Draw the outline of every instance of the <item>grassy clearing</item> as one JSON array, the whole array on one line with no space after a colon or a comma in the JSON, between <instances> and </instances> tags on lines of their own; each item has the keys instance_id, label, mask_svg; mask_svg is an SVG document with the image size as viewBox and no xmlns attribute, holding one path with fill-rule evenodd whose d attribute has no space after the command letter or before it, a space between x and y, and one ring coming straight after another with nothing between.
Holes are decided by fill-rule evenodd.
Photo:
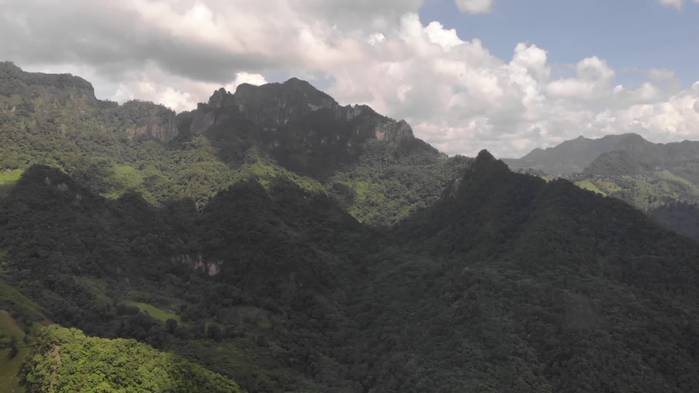
<instances>
[{"instance_id":1,"label":"grassy clearing","mask_svg":"<svg viewBox=\"0 0 699 393\"><path fill-rule=\"evenodd\" d=\"M299 175L279 166L262 162L258 162L243 167L237 172L238 180L253 178L257 179L265 188L271 186L275 180L284 179L292 182L306 191L312 193L325 193L325 188L321 183L313 179Z\"/></svg>"},{"instance_id":2,"label":"grassy clearing","mask_svg":"<svg viewBox=\"0 0 699 393\"><path fill-rule=\"evenodd\" d=\"M585 180L576 182L575 184L580 188L596 193L605 196L608 195L599 188L590 180Z\"/></svg>"},{"instance_id":3,"label":"grassy clearing","mask_svg":"<svg viewBox=\"0 0 699 393\"><path fill-rule=\"evenodd\" d=\"M682 187L686 189L691 194L699 195L699 187L691 182L679 176L674 174L667 170L656 172L656 176L661 179L665 180L669 182L677 184Z\"/></svg>"},{"instance_id":4,"label":"grassy clearing","mask_svg":"<svg viewBox=\"0 0 699 393\"><path fill-rule=\"evenodd\" d=\"M24 339L25 334L11 315L6 311L0 309L0 393L21 393L25 391L19 384L19 372L26 358L28 351ZM9 344L13 337L16 341L19 351L14 357L10 357L10 353Z\"/></svg>"},{"instance_id":5,"label":"grassy clearing","mask_svg":"<svg viewBox=\"0 0 699 393\"><path fill-rule=\"evenodd\" d=\"M148 315L152 318L164 323L169 319L175 320L179 322L181 321L180 316L170 311L164 310L148 303L129 301L124 304L136 307L142 312Z\"/></svg>"},{"instance_id":6,"label":"grassy clearing","mask_svg":"<svg viewBox=\"0 0 699 393\"><path fill-rule=\"evenodd\" d=\"M38 321L44 319L43 314L43 309L21 293L15 288L6 283L0 279L0 309L10 309L30 320Z\"/></svg>"},{"instance_id":7,"label":"grassy clearing","mask_svg":"<svg viewBox=\"0 0 699 393\"><path fill-rule=\"evenodd\" d=\"M0 197L4 197L20 179L24 171L20 169L16 169L14 170L0 170Z\"/></svg>"}]
</instances>

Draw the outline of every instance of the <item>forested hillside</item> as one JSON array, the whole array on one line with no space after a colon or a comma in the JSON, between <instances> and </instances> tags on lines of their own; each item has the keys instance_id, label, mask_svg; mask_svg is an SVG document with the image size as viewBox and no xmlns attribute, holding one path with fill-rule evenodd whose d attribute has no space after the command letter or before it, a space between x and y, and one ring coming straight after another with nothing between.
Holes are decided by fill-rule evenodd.
<instances>
[{"instance_id":1,"label":"forested hillside","mask_svg":"<svg viewBox=\"0 0 699 393\"><path fill-rule=\"evenodd\" d=\"M531 176L515 174L484 152L444 194L440 202L389 232L366 228L338 207L333 199L302 190L292 183L277 183L266 189L254 181L242 183L214 198L200 214L190 204L153 208L133 194L114 201L95 196L55 169L36 167L28 170L3 203L0 219L5 235L1 247L7 251L4 277L44 310L45 318L101 336L134 338L195 361L235 381L248 391L504 391L605 391L621 385L638 392L684 392L694 386L699 364L696 354L698 247L660 228L643 215L620 202L584 191L563 180L549 183Z\"/></svg>"},{"instance_id":2,"label":"forested hillside","mask_svg":"<svg viewBox=\"0 0 699 393\"><path fill-rule=\"evenodd\" d=\"M635 134L605 136L599 139L578 138L545 150L538 149L518 160L507 160L508 165L514 169L528 171L550 178L560 176L574 182L580 187L600 194L619 198L657 218L661 224L679 233L699 240L699 233L692 228L692 222L699 219L695 212L696 208L699 204L699 142L684 141L679 143L657 144L652 143ZM681 211L687 214L686 218L682 217ZM683 209L677 206L688 206Z\"/></svg>"},{"instance_id":3,"label":"forested hillside","mask_svg":"<svg viewBox=\"0 0 699 393\"><path fill-rule=\"evenodd\" d=\"M293 181L309 190L334 196L356 218L373 225L390 225L436 200L444 186L465 166L464 158L448 158L414 136L409 125L382 116L365 106L340 106L330 97L303 81L292 79L285 83L261 86L241 85L234 95L221 89L196 110L177 115L164 107L144 102L132 101L122 105L96 99L91 84L75 76L27 73L10 63L0 63L0 192L24 170L36 163L59 168L96 193L113 198L134 190L150 203L159 205L171 200L192 199L200 210L217 193L242 180L256 178L265 183L281 178Z\"/></svg>"},{"instance_id":4,"label":"forested hillside","mask_svg":"<svg viewBox=\"0 0 699 393\"><path fill-rule=\"evenodd\" d=\"M0 377L10 380L9 391L46 392L101 391L345 393L354 392L583 392L686 393L699 386L699 244L666 230L623 201L581 189L564 179L549 181L512 171L484 150L475 159L447 158L413 136L406 123L390 120L365 107L344 107L300 80L257 87L242 85L234 95L221 90L195 111L178 115L144 102L119 105L95 100L88 83L74 77L27 74L5 63L0 128L3 174L0 192L0 311ZM19 115L20 102L32 110Z\"/></svg>"}]
</instances>

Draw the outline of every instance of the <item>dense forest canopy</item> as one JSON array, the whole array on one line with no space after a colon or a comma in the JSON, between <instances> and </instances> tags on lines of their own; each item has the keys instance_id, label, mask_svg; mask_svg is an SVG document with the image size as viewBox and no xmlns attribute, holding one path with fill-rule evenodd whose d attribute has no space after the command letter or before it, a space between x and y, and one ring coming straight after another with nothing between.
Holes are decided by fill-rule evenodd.
<instances>
[{"instance_id":1,"label":"dense forest canopy","mask_svg":"<svg viewBox=\"0 0 699 393\"><path fill-rule=\"evenodd\" d=\"M616 198L579 188L569 181L516 173L484 150L474 159L447 157L413 136L407 123L386 118L363 106L340 106L332 98L297 79L258 87L242 84L234 94L220 90L193 112L178 114L149 103L133 102L122 105L96 100L90 84L76 77L26 73L6 62L0 66L0 310L0 376L11 382L0 387L0 392L146 391L151 392L513 392L687 392L699 385L699 244L663 228L647 215ZM671 220L673 212L663 212L656 220Z\"/></svg>"}]
</instances>

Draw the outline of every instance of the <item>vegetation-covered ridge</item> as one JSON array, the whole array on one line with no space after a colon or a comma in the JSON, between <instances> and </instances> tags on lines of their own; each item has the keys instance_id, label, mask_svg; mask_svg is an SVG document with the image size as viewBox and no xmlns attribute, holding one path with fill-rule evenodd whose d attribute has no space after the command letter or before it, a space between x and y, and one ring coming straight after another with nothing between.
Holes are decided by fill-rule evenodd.
<instances>
[{"instance_id":1,"label":"vegetation-covered ridge","mask_svg":"<svg viewBox=\"0 0 699 393\"><path fill-rule=\"evenodd\" d=\"M37 327L30 340L32 349L24 369L23 381L28 393L122 392L127 393L194 393L198 392L215 393L237 393L242 391L238 385L231 380L186 360L179 356L158 351L151 347L133 340L88 337L76 329L68 329L53 325L45 327Z\"/></svg>"},{"instance_id":2,"label":"vegetation-covered ridge","mask_svg":"<svg viewBox=\"0 0 699 393\"><path fill-rule=\"evenodd\" d=\"M686 392L698 384L699 362L695 354L698 320L697 289L699 249L687 240L666 231L624 203L576 188L566 180L549 181L514 173L485 151L450 185L438 202L390 230L370 228L356 221L326 195L306 191L292 182L275 182L266 187L255 181L240 182L214 197L201 212L188 205L151 206L133 194L112 201L95 195L60 171L46 167L29 168L0 205L0 220L5 236L0 247L7 251L6 279L59 324L84 329L90 336L131 338L195 362L252 392L412 392L435 391L596 392L608 390L642 392ZM70 347L92 357L92 340ZM142 347L134 341L116 340L122 345Z\"/></svg>"},{"instance_id":3,"label":"vegetation-covered ridge","mask_svg":"<svg viewBox=\"0 0 699 393\"><path fill-rule=\"evenodd\" d=\"M195 110L177 115L164 107L134 100L121 105L96 99L90 83L74 76L28 73L9 63L0 65L0 198L22 171L37 163L59 168L94 192L112 198L136 191L152 204L159 205L172 200L192 200L201 210L213 196L239 181L255 176L265 184L274 179L290 180L309 190L328 194L341 201L345 209L364 222L377 225L390 225L436 200L442 189L466 163L463 159L450 159L413 136L409 125L382 116L365 106L340 106L330 97L298 79L263 86L241 85L234 94L220 90Z\"/></svg>"},{"instance_id":4,"label":"vegetation-covered ridge","mask_svg":"<svg viewBox=\"0 0 699 393\"><path fill-rule=\"evenodd\" d=\"M514 169L524 170L550 177L562 176L575 182L578 186L600 194L614 197L623 200L657 218L659 223L681 234L699 240L699 233L691 223L699 218L692 206L699 206L699 142L684 141L684 142L662 144L650 143L637 134L610 135L599 139L578 138L545 150L537 149L521 159L506 161Z\"/></svg>"},{"instance_id":5,"label":"vegetation-covered ridge","mask_svg":"<svg viewBox=\"0 0 699 393\"><path fill-rule=\"evenodd\" d=\"M12 171L0 203L0 305L1 354L17 352L10 362L0 362L0 375L16 376L23 362L25 387L14 383L12 390L78 389L172 391L198 388L186 384L201 380L200 387L270 393L439 392L685 393L699 386L699 287L699 245L667 231L630 205L604 195L614 187L590 182L586 192L564 179L551 180L515 173L484 150L476 159L448 158L414 137L407 124L377 115L367 107L343 106L299 79L260 87L243 85L234 93L219 91L193 112L175 115L144 103L117 105L96 100L88 83L74 77L25 73L7 64L0 66L0 163ZM173 115L177 133L163 138ZM59 325L30 329L51 321Z\"/></svg>"}]
</instances>

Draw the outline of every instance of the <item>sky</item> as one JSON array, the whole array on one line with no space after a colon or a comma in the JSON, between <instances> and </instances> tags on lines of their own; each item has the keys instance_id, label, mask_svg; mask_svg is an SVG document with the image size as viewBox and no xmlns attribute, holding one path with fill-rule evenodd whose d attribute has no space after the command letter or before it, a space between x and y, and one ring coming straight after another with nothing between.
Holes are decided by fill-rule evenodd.
<instances>
[{"instance_id":1,"label":"sky","mask_svg":"<svg viewBox=\"0 0 699 393\"><path fill-rule=\"evenodd\" d=\"M0 60L12 61L29 71L72 73L92 82L99 98L123 102L132 98L157 102L179 111L188 110L205 101L220 86L232 91L241 83L259 84L282 81L292 76L308 80L344 104L367 104L390 117L407 120L420 137L446 153L472 155L485 147L499 157L518 157L537 147L547 147L578 136L596 137L634 131L655 142L699 140L699 0L235 0L0 0Z\"/></svg>"}]
</instances>

